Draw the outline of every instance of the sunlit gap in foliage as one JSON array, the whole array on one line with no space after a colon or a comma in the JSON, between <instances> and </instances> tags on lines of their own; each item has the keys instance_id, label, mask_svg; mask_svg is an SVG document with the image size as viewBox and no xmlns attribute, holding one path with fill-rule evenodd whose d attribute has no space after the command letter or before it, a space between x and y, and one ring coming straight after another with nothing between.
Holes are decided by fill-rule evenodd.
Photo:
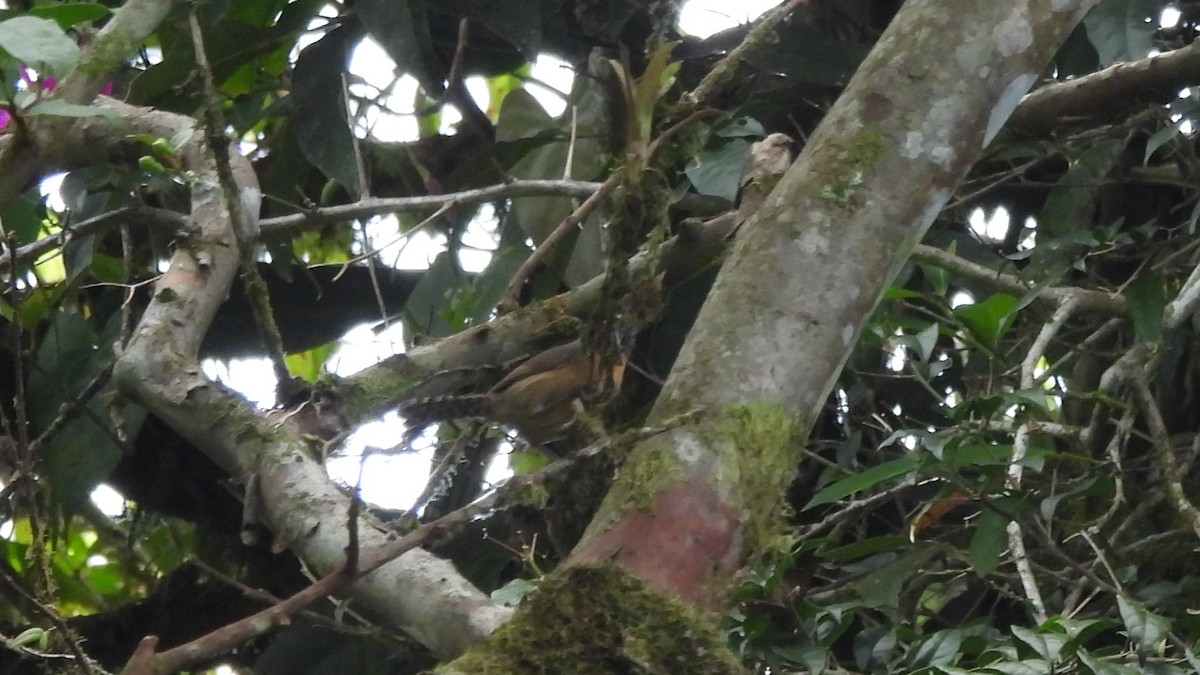
<instances>
[{"instance_id":1,"label":"sunlit gap in foliage","mask_svg":"<svg viewBox=\"0 0 1200 675\"><path fill-rule=\"evenodd\" d=\"M1050 367L1050 363L1045 356L1041 356L1036 363L1033 372L1034 378L1039 382L1042 389L1047 392L1046 402L1046 409L1052 412L1061 409L1062 403L1062 396L1067 391L1066 380L1062 375L1052 375L1044 378Z\"/></svg>"},{"instance_id":2,"label":"sunlit gap in foliage","mask_svg":"<svg viewBox=\"0 0 1200 675\"><path fill-rule=\"evenodd\" d=\"M357 79L348 86L351 99L350 115L356 120L355 131L359 138L371 138L384 142L408 142L421 138L419 114L439 114L438 133L453 134L456 126L462 119L461 113L451 104L432 109L431 102L420 93L417 80L409 74L397 74L397 68L384 49L368 36L354 49L348 69ZM530 78L524 86L550 116L558 116L566 110L565 98L572 85L574 74L565 62L547 55L541 55L535 61L530 71ZM501 101L493 101L487 80L481 77L467 77L465 85L474 102L494 120L498 115ZM369 102L360 110L360 101Z\"/></svg>"},{"instance_id":3,"label":"sunlit gap in foliage","mask_svg":"<svg viewBox=\"0 0 1200 675\"><path fill-rule=\"evenodd\" d=\"M1179 132L1184 135L1189 136L1196 130L1192 118L1184 118L1183 113L1172 113L1169 117L1173 123L1175 123ZM1189 88L1179 92L1178 99L1186 99L1191 98L1193 94L1193 90Z\"/></svg>"},{"instance_id":4,"label":"sunlit gap in foliage","mask_svg":"<svg viewBox=\"0 0 1200 675\"><path fill-rule=\"evenodd\" d=\"M888 369L894 372L901 372L904 368L909 357L905 348L900 340L890 341L892 346L885 360L885 364ZM901 338L904 334L901 329L896 329L894 335Z\"/></svg>"},{"instance_id":5,"label":"sunlit gap in foliage","mask_svg":"<svg viewBox=\"0 0 1200 675\"><path fill-rule=\"evenodd\" d=\"M404 445L404 424L395 412L389 412L378 420L360 426L346 441L336 457L331 457L326 464L329 475L342 484L352 486L359 482L361 470L361 493L366 501L383 508L408 509L422 489L429 474L436 444L436 429L431 427L414 439L408 447Z\"/></svg>"},{"instance_id":6,"label":"sunlit gap in foliage","mask_svg":"<svg viewBox=\"0 0 1200 675\"><path fill-rule=\"evenodd\" d=\"M92 491L90 496L93 503L101 512L110 517L116 517L124 514L127 506L127 500L122 495L107 484L101 484Z\"/></svg>"},{"instance_id":7,"label":"sunlit gap in foliage","mask_svg":"<svg viewBox=\"0 0 1200 675\"><path fill-rule=\"evenodd\" d=\"M1163 9L1160 14L1158 24L1160 29L1171 29L1177 27L1182 18L1182 13L1177 7L1171 6ZM1178 125L1178 131L1185 135L1191 135L1195 130L1193 119L1185 119L1181 113L1171 113L1170 120ZM1192 89L1184 89L1178 93L1178 99L1185 99L1191 97ZM1150 55L1155 56L1161 54L1161 50L1151 49Z\"/></svg>"},{"instance_id":8,"label":"sunlit gap in foliage","mask_svg":"<svg viewBox=\"0 0 1200 675\"><path fill-rule=\"evenodd\" d=\"M289 63L294 64L300 52L323 37L325 33L326 28L331 27L331 20L336 19L340 13L338 8L330 3L320 9L317 15L307 26L307 32L299 36L289 55Z\"/></svg>"},{"instance_id":9,"label":"sunlit gap in foliage","mask_svg":"<svg viewBox=\"0 0 1200 675\"><path fill-rule=\"evenodd\" d=\"M950 386L944 389L944 395L943 404L949 408L955 408L962 402L963 398L962 394Z\"/></svg>"},{"instance_id":10,"label":"sunlit gap in foliage","mask_svg":"<svg viewBox=\"0 0 1200 675\"><path fill-rule=\"evenodd\" d=\"M683 33L703 38L736 25L752 21L765 12L781 4L781 0L744 0L735 3L728 0L690 0L684 4L679 16L678 27Z\"/></svg>"},{"instance_id":11,"label":"sunlit gap in foliage","mask_svg":"<svg viewBox=\"0 0 1200 675\"><path fill-rule=\"evenodd\" d=\"M0 539L10 539L13 535L14 525L12 520L0 520ZM0 477L0 490L3 490L6 485L5 481Z\"/></svg>"},{"instance_id":12,"label":"sunlit gap in foliage","mask_svg":"<svg viewBox=\"0 0 1200 675\"><path fill-rule=\"evenodd\" d=\"M1181 11L1175 7L1168 7L1163 9L1160 15L1159 25L1163 28L1173 28L1178 25L1181 18Z\"/></svg>"},{"instance_id":13,"label":"sunlit gap in foliage","mask_svg":"<svg viewBox=\"0 0 1200 675\"><path fill-rule=\"evenodd\" d=\"M955 308L966 305L974 304L976 301L973 295L966 291L959 290L952 293L948 301L951 308Z\"/></svg>"}]
</instances>

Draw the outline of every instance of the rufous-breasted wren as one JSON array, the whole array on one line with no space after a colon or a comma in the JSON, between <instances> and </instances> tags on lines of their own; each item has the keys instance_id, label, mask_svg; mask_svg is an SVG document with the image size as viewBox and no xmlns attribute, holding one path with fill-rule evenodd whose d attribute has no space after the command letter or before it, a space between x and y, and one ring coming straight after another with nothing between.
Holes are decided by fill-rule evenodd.
<instances>
[{"instance_id":1,"label":"rufous-breasted wren","mask_svg":"<svg viewBox=\"0 0 1200 675\"><path fill-rule=\"evenodd\" d=\"M439 396L412 400L399 405L399 411L412 427L440 421L470 418L482 419L513 428L530 444L543 445L562 438L575 420L580 404L594 402L611 395L620 387L626 363L621 355L607 368L600 353L589 353L577 339L540 352L517 366L485 393Z\"/></svg>"}]
</instances>

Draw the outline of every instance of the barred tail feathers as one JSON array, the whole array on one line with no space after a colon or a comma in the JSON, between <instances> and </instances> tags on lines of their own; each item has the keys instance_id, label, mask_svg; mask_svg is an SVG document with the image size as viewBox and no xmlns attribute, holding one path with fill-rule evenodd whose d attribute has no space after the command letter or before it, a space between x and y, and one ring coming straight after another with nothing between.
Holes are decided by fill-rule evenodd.
<instances>
[{"instance_id":1,"label":"barred tail feathers","mask_svg":"<svg viewBox=\"0 0 1200 675\"><path fill-rule=\"evenodd\" d=\"M466 418L490 418L494 402L489 394L469 394L467 395L452 395L421 398L402 403L398 409L399 414L406 419L409 425L422 424Z\"/></svg>"}]
</instances>

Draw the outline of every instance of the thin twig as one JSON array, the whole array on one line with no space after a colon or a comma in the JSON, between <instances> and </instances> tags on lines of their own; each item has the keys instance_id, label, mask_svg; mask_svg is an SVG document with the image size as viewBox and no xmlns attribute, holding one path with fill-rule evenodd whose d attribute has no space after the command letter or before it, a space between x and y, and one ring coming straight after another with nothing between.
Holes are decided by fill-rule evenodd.
<instances>
[{"instance_id":1,"label":"thin twig","mask_svg":"<svg viewBox=\"0 0 1200 675\"><path fill-rule=\"evenodd\" d=\"M1163 476L1163 480L1167 483L1169 501L1175 509L1188 523L1196 535L1200 539L1200 510L1190 501L1182 484L1182 474L1175 458L1170 436L1144 374L1139 373L1132 381L1135 393L1152 436Z\"/></svg>"},{"instance_id":2,"label":"thin twig","mask_svg":"<svg viewBox=\"0 0 1200 675\"><path fill-rule=\"evenodd\" d=\"M569 235L576 231L582 221L586 218L620 185L622 176L621 172L615 172L578 207L559 224L537 247L514 274L506 288L499 306L501 312L511 311L519 306L519 296L524 285L533 274Z\"/></svg>"},{"instance_id":3,"label":"thin twig","mask_svg":"<svg viewBox=\"0 0 1200 675\"><path fill-rule=\"evenodd\" d=\"M0 565L0 578L19 595L23 597L37 612L45 617L55 629L61 633L75 659L75 665L82 672L88 675L99 675L104 672L85 654L80 645L80 639L61 616L51 607L42 603L30 593L5 571L4 567ZM40 546L40 542L34 541L33 546Z\"/></svg>"},{"instance_id":4,"label":"thin twig","mask_svg":"<svg viewBox=\"0 0 1200 675\"><path fill-rule=\"evenodd\" d=\"M770 33L789 15L809 0L790 0L785 4L780 6L763 18L758 24L748 31L738 46L733 49L713 68L709 72L693 90L684 94L683 103L695 109L703 105L716 91L727 83L735 74L738 66L752 51L766 41Z\"/></svg>"},{"instance_id":5,"label":"thin twig","mask_svg":"<svg viewBox=\"0 0 1200 675\"><path fill-rule=\"evenodd\" d=\"M257 214L248 214L241 198L241 190L234 176L230 160L230 142L225 133L225 123L220 107L220 99L214 83L194 0L189 15L189 22L194 51L204 90L204 115L209 147L214 157L218 176L233 225L232 230L238 245L242 279L254 321L273 369L281 400L288 397L287 387L291 380L283 355L282 339L270 309L265 282L258 271L254 253L258 235Z\"/></svg>"},{"instance_id":6,"label":"thin twig","mask_svg":"<svg viewBox=\"0 0 1200 675\"><path fill-rule=\"evenodd\" d=\"M357 579L381 567L407 552L454 528L471 521L496 507L498 503L566 469L581 459L594 456L609 449L611 444L603 442L584 449L571 458L560 460L527 475L510 479L493 492L432 522L420 525L407 534L361 553L358 568L352 574L344 564L295 594L254 614L230 623L185 644L157 654L153 653L154 646L137 651L122 671L123 675L167 675L231 650L248 640L270 631L320 599L342 592Z\"/></svg>"},{"instance_id":7,"label":"thin twig","mask_svg":"<svg viewBox=\"0 0 1200 675\"><path fill-rule=\"evenodd\" d=\"M10 247L4 253L0 253L0 272L6 272L12 269L14 263L18 265L35 260L51 250L62 246L73 239L102 231L115 224L125 224L134 222L181 233L190 227L185 215L170 210L140 206L131 206L116 209L64 228L60 231L24 245L16 247Z\"/></svg>"}]
</instances>

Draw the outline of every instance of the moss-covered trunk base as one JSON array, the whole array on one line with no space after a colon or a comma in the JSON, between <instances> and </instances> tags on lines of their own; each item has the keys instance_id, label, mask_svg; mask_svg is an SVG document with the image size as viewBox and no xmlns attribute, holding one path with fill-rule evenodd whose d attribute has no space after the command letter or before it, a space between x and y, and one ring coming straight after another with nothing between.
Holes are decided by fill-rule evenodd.
<instances>
[{"instance_id":1,"label":"moss-covered trunk base","mask_svg":"<svg viewBox=\"0 0 1200 675\"><path fill-rule=\"evenodd\" d=\"M665 675L739 675L745 672L735 660L710 616L647 590L641 582L609 565L582 565L561 569L546 579L539 591L529 598L510 622L501 627L491 638L436 672L443 674L500 675L537 674L592 675L660 674Z\"/></svg>"}]
</instances>

